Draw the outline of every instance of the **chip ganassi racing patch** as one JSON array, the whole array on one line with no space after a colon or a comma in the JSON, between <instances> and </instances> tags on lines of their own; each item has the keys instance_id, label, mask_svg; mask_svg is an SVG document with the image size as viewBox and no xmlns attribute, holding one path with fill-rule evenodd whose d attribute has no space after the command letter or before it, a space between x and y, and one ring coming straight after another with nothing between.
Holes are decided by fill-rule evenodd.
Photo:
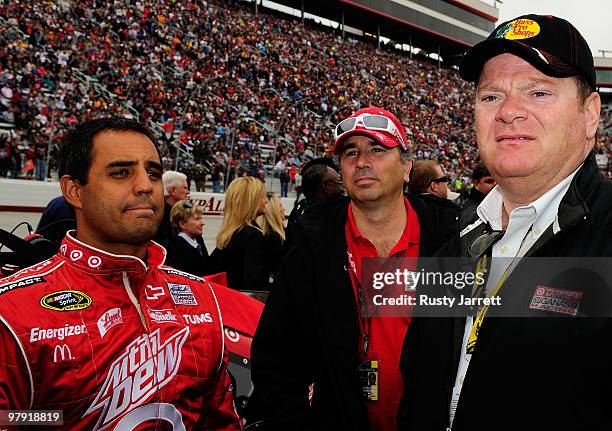
<instances>
[{"instance_id":1,"label":"chip ganassi racing patch","mask_svg":"<svg viewBox=\"0 0 612 431\"><path fill-rule=\"evenodd\" d=\"M177 305L189 305L193 306L198 305L196 298L192 291L190 286L185 284L177 284L167 282L168 288L173 301Z\"/></svg>"},{"instance_id":2,"label":"chip ganassi racing patch","mask_svg":"<svg viewBox=\"0 0 612 431\"><path fill-rule=\"evenodd\" d=\"M582 298L584 292L559 289L538 285L531 301L530 308L540 310L570 315L574 316L577 314Z\"/></svg>"},{"instance_id":3,"label":"chip ganassi racing patch","mask_svg":"<svg viewBox=\"0 0 612 431\"><path fill-rule=\"evenodd\" d=\"M38 276L31 277L22 279L12 282L4 284L0 284L0 294L2 294L15 289L33 285L35 284L44 282L46 280L42 277Z\"/></svg>"},{"instance_id":4,"label":"chip ganassi racing patch","mask_svg":"<svg viewBox=\"0 0 612 431\"><path fill-rule=\"evenodd\" d=\"M50 294L43 296L40 301L40 305L45 308L56 311L75 311L87 308L92 305L93 299L81 291L73 290L64 290L62 291L54 292Z\"/></svg>"},{"instance_id":5,"label":"chip ganassi racing patch","mask_svg":"<svg viewBox=\"0 0 612 431\"><path fill-rule=\"evenodd\" d=\"M126 346L125 350L111 365L105 380L96 397L83 416L87 416L99 410L100 414L94 430L104 429L118 418L142 405L151 395L160 390L165 386L177 375L182 359L182 348L189 334L189 327L187 326L172 335L162 343L159 328L150 334L142 334ZM124 418L120 423L133 420Z\"/></svg>"}]
</instances>

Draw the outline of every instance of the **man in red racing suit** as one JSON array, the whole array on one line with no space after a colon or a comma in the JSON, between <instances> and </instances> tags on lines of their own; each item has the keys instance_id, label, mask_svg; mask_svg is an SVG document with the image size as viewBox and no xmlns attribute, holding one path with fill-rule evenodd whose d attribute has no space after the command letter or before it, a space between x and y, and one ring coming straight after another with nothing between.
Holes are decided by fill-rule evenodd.
<instances>
[{"instance_id":1,"label":"man in red racing suit","mask_svg":"<svg viewBox=\"0 0 612 431\"><path fill-rule=\"evenodd\" d=\"M240 430L233 404L220 314L213 291L204 280L162 265L165 255L164 248L151 242L148 249L148 265L136 257L112 255L92 248L72 238L68 233L57 256L0 281L0 409L45 409L64 410L64 429L77 430L117 429L159 429L166 421L175 430Z\"/></svg>"},{"instance_id":2,"label":"man in red racing suit","mask_svg":"<svg viewBox=\"0 0 612 431\"><path fill-rule=\"evenodd\" d=\"M152 238L161 216L157 209L162 208L161 166L145 160L159 160L149 138L139 130L126 129L121 121L117 132L101 131L93 138L94 158L89 174L90 189L79 184L65 187L66 175L62 179L62 190L77 210L77 230L68 233L54 257L0 281L0 410L63 410L63 423L56 430L241 430L241 424L233 405L232 388L228 373L222 321L215 295L210 284L201 278L164 266L165 250L156 243L139 238ZM98 230L91 230L92 221L100 214L116 217L114 224L98 224ZM97 157L111 157L110 169L106 160L98 171ZM112 191L106 193L105 184L112 186ZM128 202L126 210L120 202Z\"/></svg>"}]
</instances>

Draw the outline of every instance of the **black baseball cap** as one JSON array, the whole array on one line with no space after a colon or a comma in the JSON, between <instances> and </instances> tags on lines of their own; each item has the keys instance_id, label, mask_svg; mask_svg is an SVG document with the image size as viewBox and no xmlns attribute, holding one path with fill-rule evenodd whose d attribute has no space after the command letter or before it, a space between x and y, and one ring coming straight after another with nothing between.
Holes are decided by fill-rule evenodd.
<instances>
[{"instance_id":1,"label":"black baseball cap","mask_svg":"<svg viewBox=\"0 0 612 431\"><path fill-rule=\"evenodd\" d=\"M483 66L489 59L504 53L510 53L520 57L548 76L559 77L583 76L594 89L596 78L593 57L587 42L573 25L564 19L548 15L540 15L528 14L500 24L487 39L477 44L467 51L460 65L460 76L467 81L477 82Z\"/></svg>"}]
</instances>

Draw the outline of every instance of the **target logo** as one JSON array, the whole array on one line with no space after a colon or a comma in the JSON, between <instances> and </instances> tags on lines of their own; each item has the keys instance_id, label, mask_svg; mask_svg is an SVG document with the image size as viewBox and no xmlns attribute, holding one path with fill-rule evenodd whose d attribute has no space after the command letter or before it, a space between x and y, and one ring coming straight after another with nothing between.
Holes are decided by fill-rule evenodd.
<instances>
[{"instance_id":1,"label":"target logo","mask_svg":"<svg viewBox=\"0 0 612 431\"><path fill-rule=\"evenodd\" d=\"M76 261L80 259L83 255L83 252L79 250L72 250L70 254L70 258L72 261Z\"/></svg>"},{"instance_id":2,"label":"target logo","mask_svg":"<svg viewBox=\"0 0 612 431\"><path fill-rule=\"evenodd\" d=\"M92 268L97 268L101 265L102 261L100 257L96 256L90 256L88 260L88 265Z\"/></svg>"},{"instance_id":3,"label":"target logo","mask_svg":"<svg viewBox=\"0 0 612 431\"><path fill-rule=\"evenodd\" d=\"M226 336L229 341L236 343L240 340L240 336L237 332L232 329L228 328L225 328L224 331Z\"/></svg>"}]
</instances>

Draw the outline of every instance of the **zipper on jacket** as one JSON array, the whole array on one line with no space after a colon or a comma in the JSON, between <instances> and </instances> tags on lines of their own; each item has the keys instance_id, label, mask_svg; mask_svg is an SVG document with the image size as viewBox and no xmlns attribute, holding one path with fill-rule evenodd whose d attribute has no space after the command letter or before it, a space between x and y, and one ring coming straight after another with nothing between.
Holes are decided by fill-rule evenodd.
<instances>
[{"instance_id":1,"label":"zipper on jacket","mask_svg":"<svg viewBox=\"0 0 612 431\"><path fill-rule=\"evenodd\" d=\"M128 296L132 302L136 309L140 317L142 323L147 333L149 332L148 327L140 306L131 288L130 282L126 271L123 271L122 274L123 283Z\"/></svg>"}]
</instances>

